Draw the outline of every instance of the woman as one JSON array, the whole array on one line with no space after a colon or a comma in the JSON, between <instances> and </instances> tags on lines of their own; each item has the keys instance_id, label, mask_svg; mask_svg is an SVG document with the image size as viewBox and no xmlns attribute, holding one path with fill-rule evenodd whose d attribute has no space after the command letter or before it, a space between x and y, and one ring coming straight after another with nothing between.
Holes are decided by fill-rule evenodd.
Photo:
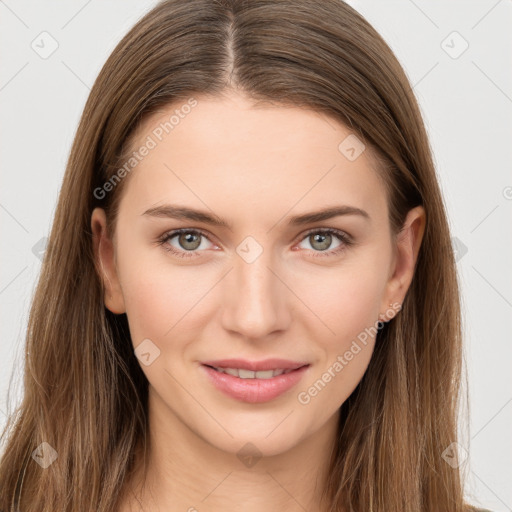
<instances>
[{"instance_id":1,"label":"woman","mask_svg":"<svg viewBox=\"0 0 512 512\"><path fill-rule=\"evenodd\" d=\"M72 148L29 321L23 401L3 435L8 436L0 467L0 510L41 511L220 510L417 511L468 511L457 453L457 405L461 367L461 335L458 286L446 215L421 115L406 76L386 43L355 10L338 0L308 1L173 0L160 3L125 36L107 61L91 91Z\"/></svg>"}]
</instances>

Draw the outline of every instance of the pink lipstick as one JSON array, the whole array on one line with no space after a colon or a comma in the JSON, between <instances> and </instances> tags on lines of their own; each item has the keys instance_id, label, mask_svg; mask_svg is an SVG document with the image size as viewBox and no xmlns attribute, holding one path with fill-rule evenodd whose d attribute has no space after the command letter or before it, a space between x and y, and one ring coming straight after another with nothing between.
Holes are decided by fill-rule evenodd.
<instances>
[{"instance_id":1,"label":"pink lipstick","mask_svg":"<svg viewBox=\"0 0 512 512\"><path fill-rule=\"evenodd\" d=\"M309 363L274 358L261 361L251 361L240 359L228 359L202 362L201 366L213 385L223 393L235 399L250 403L260 403L269 401L278 397L296 385L301 379L309 367Z\"/></svg>"}]
</instances>

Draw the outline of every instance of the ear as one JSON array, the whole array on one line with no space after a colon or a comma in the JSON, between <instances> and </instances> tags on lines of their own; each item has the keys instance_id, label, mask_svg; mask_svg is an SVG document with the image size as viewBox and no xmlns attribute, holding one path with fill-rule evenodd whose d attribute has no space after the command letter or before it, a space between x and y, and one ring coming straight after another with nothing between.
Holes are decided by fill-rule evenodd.
<instances>
[{"instance_id":1,"label":"ear","mask_svg":"<svg viewBox=\"0 0 512 512\"><path fill-rule=\"evenodd\" d=\"M391 304L402 304L413 278L418 255L424 233L426 221L426 215L423 206L417 206L409 211L407 215L402 228L396 238L396 246L394 250L395 253L390 273L390 277L386 285L381 311L389 311ZM390 320L390 318L384 318L384 320Z\"/></svg>"},{"instance_id":2,"label":"ear","mask_svg":"<svg viewBox=\"0 0 512 512\"><path fill-rule=\"evenodd\" d=\"M107 227L105 211L101 208L95 208L92 213L91 220L91 226L93 242L93 247L96 269L103 283L105 291L104 299L105 305L112 313L117 314L125 313L125 309L124 298L117 273L115 257L114 242L107 237Z\"/></svg>"}]
</instances>

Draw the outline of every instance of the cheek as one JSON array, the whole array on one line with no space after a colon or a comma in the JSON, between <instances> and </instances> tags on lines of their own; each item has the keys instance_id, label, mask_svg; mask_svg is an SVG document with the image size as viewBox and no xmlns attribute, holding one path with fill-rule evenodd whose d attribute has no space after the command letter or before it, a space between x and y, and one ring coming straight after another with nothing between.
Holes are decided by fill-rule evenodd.
<instances>
[{"instance_id":1,"label":"cheek","mask_svg":"<svg viewBox=\"0 0 512 512\"><path fill-rule=\"evenodd\" d=\"M385 291L389 267L389 261L384 250L376 248L349 264L331 279L329 301L323 305L327 321L336 334L328 337L324 336L324 349L326 356L325 363L315 376L318 384L312 391L313 394L325 386L329 386L330 392L323 393L319 401L327 408L338 407L347 399L363 377L372 356L379 325L378 323L382 297Z\"/></svg>"},{"instance_id":2,"label":"cheek","mask_svg":"<svg viewBox=\"0 0 512 512\"><path fill-rule=\"evenodd\" d=\"M196 285L188 278L179 272L160 273L156 268L143 273L137 273L136 277L123 291L125 298L126 310L134 343L136 344L139 338L152 338L161 342L173 338L176 331L188 323L192 317L197 320L202 307L194 307L204 294L203 287Z\"/></svg>"},{"instance_id":3,"label":"cheek","mask_svg":"<svg viewBox=\"0 0 512 512\"><path fill-rule=\"evenodd\" d=\"M323 323L319 322L314 334L320 349L320 360L310 378L299 391L297 399L301 405L310 406L315 412L316 421L323 422L340 407L355 389L366 371L372 355L377 332L381 287L377 276L373 272L359 273L354 272L347 273L341 272L336 276L329 279L329 292L322 294L318 293L313 295L312 299L316 304Z\"/></svg>"},{"instance_id":4,"label":"cheek","mask_svg":"<svg viewBox=\"0 0 512 512\"><path fill-rule=\"evenodd\" d=\"M324 349L329 350L341 349L367 327L374 326L379 317L381 300L385 285L386 271L377 258L373 258L371 256L351 259L341 263L338 268L322 269L297 280L300 285L297 290L297 294L314 314L316 338L324 340Z\"/></svg>"},{"instance_id":5,"label":"cheek","mask_svg":"<svg viewBox=\"0 0 512 512\"><path fill-rule=\"evenodd\" d=\"M119 275L122 287L127 316L134 346L146 338L152 339L160 345L165 339L172 338L174 333L173 329L181 326L189 320L188 313L194 311L195 316L200 309L194 307L205 293L205 286L200 281L198 273L194 273L192 267L174 267L167 262L165 257L153 258L148 255L147 251L137 250L134 246L130 246L130 250L125 250L118 263ZM153 252L165 250L157 247L152 249ZM119 247L121 252L122 247L120 242Z\"/></svg>"},{"instance_id":6,"label":"cheek","mask_svg":"<svg viewBox=\"0 0 512 512\"><path fill-rule=\"evenodd\" d=\"M321 354L319 364L297 397L300 404L315 404L316 410L323 410L327 416L334 411L348 398L362 378L370 362L378 329L378 322L382 295L385 289L388 261L380 250L368 251L357 258L348 258L336 268L328 272L317 272L314 279L301 280L303 293L309 289L307 305L319 316L314 321L314 331L310 334L317 342Z\"/></svg>"}]
</instances>

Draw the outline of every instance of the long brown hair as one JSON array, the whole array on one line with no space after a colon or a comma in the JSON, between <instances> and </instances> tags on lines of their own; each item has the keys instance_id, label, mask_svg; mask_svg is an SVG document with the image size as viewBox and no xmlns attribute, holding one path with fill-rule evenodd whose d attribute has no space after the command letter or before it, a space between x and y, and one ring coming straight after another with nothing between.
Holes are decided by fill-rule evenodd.
<instances>
[{"instance_id":1,"label":"long brown hair","mask_svg":"<svg viewBox=\"0 0 512 512\"><path fill-rule=\"evenodd\" d=\"M112 512L133 467L136 447L147 439L147 381L133 352L126 315L114 315L103 306L104 288L95 266L90 221L94 206L106 209L111 234L115 228L116 211L126 178L103 197L93 191L112 178L124 161L137 127L149 114L171 103L209 96L215 97L235 88L255 101L308 108L328 115L349 127L378 157L377 169L387 185L390 228L398 234L409 209L421 204L426 210L426 226L413 280L399 314L379 331L375 351L363 379L341 408L338 438L324 495L331 511L458 512L465 510L461 472L443 459L443 451L457 440L457 419L461 370L461 324L458 283L447 218L422 117L408 79L388 45L361 15L340 0L186 0L170 0L160 3L131 29L108 58L90 93L72 147L37 288L30 311L26 343L23 400L4 429L5 449L0 464L0 509L30 511ZM43 442L54 449L58 458L44 470L35 460Z\"/></svg>"}]
</instances>

